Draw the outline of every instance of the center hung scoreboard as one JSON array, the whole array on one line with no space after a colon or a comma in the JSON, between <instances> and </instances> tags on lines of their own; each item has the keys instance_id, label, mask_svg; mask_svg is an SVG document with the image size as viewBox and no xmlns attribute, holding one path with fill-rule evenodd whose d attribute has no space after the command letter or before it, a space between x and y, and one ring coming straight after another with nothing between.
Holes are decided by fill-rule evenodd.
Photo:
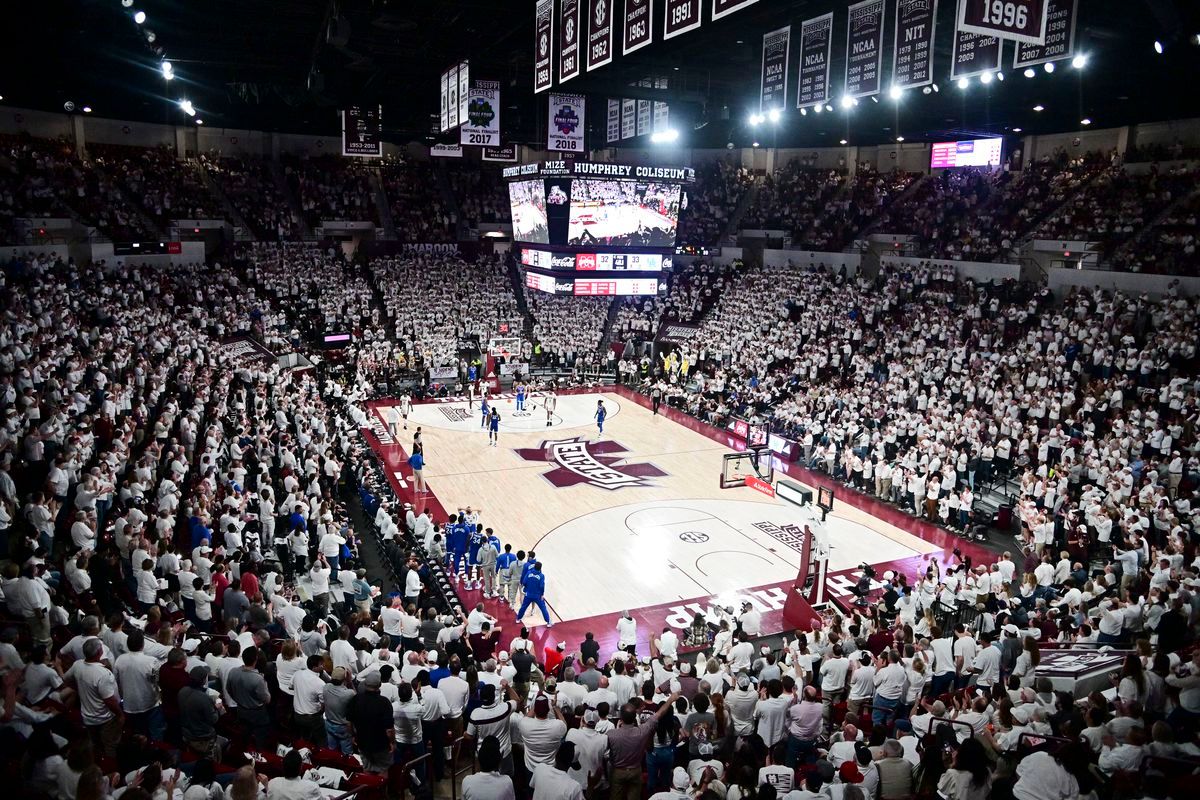
<instances>
[{"instance_id":1,"label":"center hung scoreboard","mask_svg":"<svg viewBox=\"0 0 1200 800\"><path fill-rule=\"evenodd\" d=\"M563 160L538 162L506 168L503 173L508 185L514 239L527 288L548 293L581 296L616 296L657 295L666 289L660 273L672 266L680 214L687 204L687 187L695 181L694 169L686 167L652 166Z\"/></svg>"}]
</instances>

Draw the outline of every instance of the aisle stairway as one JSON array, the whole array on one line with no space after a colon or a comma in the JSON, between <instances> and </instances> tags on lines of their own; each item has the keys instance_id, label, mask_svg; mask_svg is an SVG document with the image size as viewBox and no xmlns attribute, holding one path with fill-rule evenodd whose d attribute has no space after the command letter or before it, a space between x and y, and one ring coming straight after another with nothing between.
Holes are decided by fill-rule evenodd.
<instances>
[{"instance_id":1,"label":"aisle stairway","mask_svg":"<svg viewBox=\"0 0 1200 800\"><path fill-rule=\"evenodd\" d=\"M236 208L218 181L213 178L203 161L195 161L203 186L220 202L228 220L235 226L235 241L253 241L258 239L263 232L257 231L252 228Z\"/></svg>"},{"instance_id":2,"label":"aisle stairway","mask_svg":"<svg viewBox=\"0 0 1200 800\"><path fill-rule=\"evenodd\" d=\"M315 239L315 234L305 219L299 199L292 191L285 174L283 166L278 160L268 160L269 168L277 189L287 199L292 218L293 231L299 234L301 239L307 241Z\"/></svg>"}]
</instances>

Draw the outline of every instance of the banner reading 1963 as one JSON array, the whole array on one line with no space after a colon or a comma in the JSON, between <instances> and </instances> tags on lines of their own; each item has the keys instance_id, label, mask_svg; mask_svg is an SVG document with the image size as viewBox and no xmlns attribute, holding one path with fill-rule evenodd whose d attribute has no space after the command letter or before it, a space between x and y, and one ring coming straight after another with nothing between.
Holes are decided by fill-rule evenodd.
<instances>
[{"instance_id":1,"label":"banner reading 1963","mask_svg":"<svg viewBox=\"0 0 1200 800\"><path fill-rule=\"evenodd\" d=\"M565 152L585 153L584 142L585 120L585 99L582 95L553 94L549 96L549 111L547 149Z\"/></svg>"},{"instance_id":2,"label":"banner reading 1963","mask_svg":"<svg viewBox=\"0 0 1200 800\"><path fill-rule=\"evenodd\" d=\"M926 86L933 82L933 47L937 9L937 0L898 0L895 16L893 66L892 71L892 85L901 89Z\"/></svg>"},{"instance_id":3,"label":"banner reading 1963","mask_svg":"<svg viewBox=\"0 0 1200 800\"><path fill-rule=\"evenodd\" d=\"M786 102L786 92L788 60L790 41L790 25L764 34L763 39L762 72L760 91L760 112L775 108L783 108Z\"/></svg>"},{"instance_id":4,"label":"banner reading 1963","mask_svg":"<svg viewBox=\"0 0 1200 800\"><path fill-rule=\"evenodd\" d=\"M885 4L885 0L863 0L850 6L848 12L845 88L845 94L850 97L862 97L877 94L881 88L882 53Z\"/></svg>"},{"instance_id":5,"label":"banner reading 1963","mask_svg":"<svg viewBox=\"0 0 1200 800\"><path fill-rule=\"evenodd\" d=\"M581 28L579 16L580 0L561 0L560 9L559 82L562 83L574 78L580 74L580 52Z\"/></svg>"},{"instance_id":6,"label":"banner reading 1963","mask_svg":"<svg viewBox=\"0 0 1200 800\"><path fill-rule=\"evenodd\" d=\"M548 90L552 85L552 78L553 0L537 0L535 23L534 93Z\"/></svg>"},{"instance_id":7,"label":"banner reading 1963","mask_svg":"<svg viewBox=\"0 0 1200 800\"><path fill-rule=\"evenodd\" d=\"M1047 19L1045 41L1044 45L1031 44L1019 41L1015 49L1014 68L1020 68L1073 57L1074 51L1078 0L1050 0L1046 15Z\"/></svg>"},{"instance_id":8,"label":"banner reading 1963","mask_svg":"<svg viewBox=\"0 0 1200 800\"><path fill-rule=\"evenodd\" d=\"M623 48L622 52L626 55L651 43L652 39L652 24L654 0L626 0L624 10L623 41Z\"/></svg>"},{"instance_id":9,"label":"banner reading 1963","mask_svg":"<svg viewBox=\"0 0 1200 800\"><path fill-rule=\"evenodd\" d=\"M665 10L663 38L668 39L699 27L701 23L701 0L665 0Z\"/></svg>"},{"instance_id":10,"label":"banner reading 1963","mask_svg":"<svg viewBox=\"0 0 1200 800\"><path fill-rule=\"evenodd\" d=\"M807 20L802 23L800 46L800 63L797 100L798 107L827 102L829 98L829 78L833 14L831 12L821 16Z\"/></svg>"},{"instance_id":11,"label":"banner reading 1963","mask_svg":"<svg viewBox=\"0 0 1200 800\"><path fill-rule=\"evenodd\" d=\"M615 0L589 0L587 9L588 13L587 34L586 69L590 71L610 63L612 59L612 37L614 8Z\"/></svg>"}]
</instances>

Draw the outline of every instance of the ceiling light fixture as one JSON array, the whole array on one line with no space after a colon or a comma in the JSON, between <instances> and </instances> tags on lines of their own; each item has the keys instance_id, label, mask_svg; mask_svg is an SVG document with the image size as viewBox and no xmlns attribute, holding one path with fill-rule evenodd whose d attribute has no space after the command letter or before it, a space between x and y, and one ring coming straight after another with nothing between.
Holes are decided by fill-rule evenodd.
<instances>
[{"instance_id":1,"label":"ceiling light fixture","mask_svg":"<svg viewBox=\"0 0 1200 800\"><path fill-rule=\"evenodd\" d=\"M897 142L901 142L905 141L905 137L901 136L897 136L896 139Z\"/></svg>"},{"instance_id":2,"label":"ceiling light fixture","mask_svg":"<svg viewBox=\"0 0 1200 800\"><path fill-rule=\"evenodd\" d=\"M1057 66L1052 62L1046 62L1043 66L1044 71L1048 74L1052 74L1055 70Z\"/></svg>"},{"instance_id":3,"label":"ceiling light fixture","mask_svg":"<svg viewBox=\"0 0 1200 800\"><path fill-rule=\"evenodd\" d=\"M841 139L839 143L844 146L848 144L848 140L844 139Z\"/></svg>"},{"instance_id":4,"label":"ceiling light fixture","mask_svg":"<svg viewBox=\"0 0 1200 800\"><path fill-rule=\"evenodd\" d=\"M1088 125L1092 124L1092 120L1089 118L1084 117L1086 118L1081 119L1080 124L1084 126L1088 126Z\"/></svg>"},{"instance_id":5,"label":"ceiling light fixture","mask_svg":"<svg viewBox=\"0 0 1200 800\"><path fill-rule=\"evenodd\" d=\"M1024 69L1023 74L1025 78L1030 79L1034 78L1036 75L1036 71L1031 67Z\"/></svg>"},{"instance_id":6,"label":"ceiling light fixture","mask_svg":"<svg viewBox=\"0 0 1200 800\"><path fill-rule=\"evenodd\" d=\"M1086 55L1078 54L1072 60L1071 65L1075 70L1083 69L1086 65L1088 60Z\"/></svg>"},{"instance_id":7,"label":"ceiling light fixture","mask_svg":"<svg viewBox=\"0 0 1200 800\"><path fill-rule=\"evenodd\" d=\"M146 12L139 10L133 13L133 19L135 23L139 25L143 24L146 20Z\"/></svg>"},{"instance_id":8,"label":"ceiling light fixture","mask_svg":"<svg viewBox=\"0 0 1200 800\"><path fill-rule=\"evenodd\" d=\"M1164 46L1162 42L1156 39L1153 44L1153 48L1156 53L1161 55L1164 51Z\"/></svg>"},{"instance_id":9,"label":"ceiling light fixture","mask_svg":"<svg viewBox=\"0 0 1200 800\"><path fill-rule=\"evenodd\" d=\"M1034 106L1032 110L1036 112L1041 112L1045 110L1044 106L1040 104Z\"/></svg>"},{"instance_id":10,"label":"ceiling light fixture","mask_svg":"<svg viewBox=\"0 0 1200 800\"><path fill-rule=\"evenodd\" d=\"M965 90L969 87L970 81L968 77L960 77L957 82L957 87L961 90Z\"/></svg>"}]
</instances>

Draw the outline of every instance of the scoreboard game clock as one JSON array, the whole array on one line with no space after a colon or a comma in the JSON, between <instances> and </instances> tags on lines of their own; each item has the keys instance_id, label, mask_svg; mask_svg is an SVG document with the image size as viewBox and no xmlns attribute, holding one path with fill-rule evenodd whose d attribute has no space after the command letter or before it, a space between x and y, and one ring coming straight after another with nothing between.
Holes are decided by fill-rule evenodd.
<instances>
[{"instance_id":1,"label":"scoreboard game clock","mask_svg":"<svg viewBox=\"0 0 1200 800\"><path fill-rule=\"evenodd\" d=\"M1039 45L1045 44L1048 0L959 0L958 27L960 31Z\"/></svg>"}]
</instances>

